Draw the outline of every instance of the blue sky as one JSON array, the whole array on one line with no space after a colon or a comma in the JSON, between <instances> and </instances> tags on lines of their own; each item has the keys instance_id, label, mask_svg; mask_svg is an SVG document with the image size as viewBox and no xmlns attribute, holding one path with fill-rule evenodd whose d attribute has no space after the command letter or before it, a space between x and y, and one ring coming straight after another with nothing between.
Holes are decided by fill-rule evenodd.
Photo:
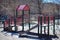
<instances>
[{"instance_id":1,"label":"blue sky","mask_svg":"<svg viewBox=\"0 0 60 40\"><path fill-rule=\"evenodd\" d=\"M51 3L60 4L60 0L43 0L43 3Z\"/></svg>"}]
</instances>

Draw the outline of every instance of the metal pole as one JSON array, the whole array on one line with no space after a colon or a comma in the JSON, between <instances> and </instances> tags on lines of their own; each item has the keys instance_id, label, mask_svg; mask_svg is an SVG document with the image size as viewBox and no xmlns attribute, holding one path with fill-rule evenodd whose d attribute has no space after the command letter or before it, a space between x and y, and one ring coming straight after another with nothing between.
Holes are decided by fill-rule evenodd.
<instances>
[{"instance_id":1,"label":"metal pole","mask_svg":"<svg viewBox=\"0 0 60 40\"><path fill-rule=\"evenodd\" d=\"M59 24L59 6L57 4L58 9L57 7L58 13L58 26Z\"/></svg>"},{"instance_id":2,"label":"metal pole","mask_svg":"<svg viewBox=\"0 0 60 40\"><path fill-rule=\"evenodd\" d=\"M44 26L44 34L46 34L46 26Z\"/></svg>"},{"instance_id":3,"label":"metal pole","mask_svg":"<svg viewBox=\"0 0 60 40\"><path fill-rule=\"evenodd\" d=\"M8 19L9 26L10 28L10 19Z\"/></svg>"},{"instance_id":4,"label":"metal pole","mask_svg":"<svg viewBox=\"0 0 60 40\"><path fill-rule=\"evenodd\" d=\"M46 17L44 15L44 25L46 22Z\"/></svg>"},{"instance_id":5,"label":"metal pole","mask_svg":"<svg viewBox=\"0 0 60 40\"><path fill-rule=\"evenodd\" d=\"M44 15L44 24L46 24L46 17ZM44 34L46 34L45 29L46 31L46 26L44 26Z\"/></svg>"},{"instance_id":6,"label":"metal pole","mask_svg":"<svg viewBox=\"0 0 60 40\"><path fill-rule=\"evenodd\" d=\"M39 36L39 26L40 20L40 16L38 16L38 38Z\"/></svg>"},{"instance_id":7,"label":"metal pole","mask_svg":"<svg viewBox=\"0 0 60 40\"><path fill-rule=\"evenodd\" d=\"M18 14L17 9L16 10L16 14L15 14L17 18Z\"/></svg>"},{"instance_id":8,"label":"metal pole","mask_svg":"<svg viewBox=\"0 0 60 40\"><path fill-rule=\"evenodd\" d=\"M40 22L41 30L40 31L42 35L42 16L40 16Z\"/></svg>"},{"instance_id":9,"label":"metal pole","mask_svg":"<svg viewBox=\"0 0 60 40\"><path fill-rule=\"evenodd\" d=\"M3 21L4 29L5 32L5 21Z\"/></svg>"},{"instance_id":10,"label":"metal pole","mask_svg":"<svg viewBox=\"0 0 60 40\"><path fill-rule=\"evenodd\" d=\"M22 10L22 31L24 31L24 10Z\"/></svg>"},{"instance_id":11,"label":"metal pole","mask_svg":"<svg viewBox=\"0 0 60 40\"><path fill-rule=\"evenodd\" d=\"M50 20L48 15L48 36L49 34L49 20Z\"/></svg>"},{"instance_id":12,"label":"metal pole","mask_svg":"<svg viewBox=\"0 0 60 40\"><path fill-rule=\"evenodd\" d=\"M16 20L16 17L14 17L14 22L15 32L17 32Z\"/></svg>"},{"instance_id":13,"label":"metal pole","mask_svg":"<svg viewBox=\"0 0 60 40\"><path fill-rule=\"evenodd\" d=\"M29 11L29 31L30 29L30 9Z\"/></svg>"},{"instance_id":14,"label":"metal pole","mask_svg":"<svg viewBox=\"0 0 60 40\"><path fill-rule=\"evenodd\" d=\"M8 27L10 32L12 29L12 27L10 25L10 19L8 19L9 26Z\"/></svg>"},{"instance_id":15,"label":"metal pole","mask_svg":"<svg viewBox=\"0 0 60 40\"><path fill-rule=\"evenodd\" d=\"M17 30L16 21L17 15L18 17L17 8L16 10L16 14L14 14L14 21L15 33Z\"/></svg>"},{"instance_id":16,"label":"metal pole","mask_svg":"<svg viewBox=\"0 0 60 40\"><path fill-rule=\"evenodd\" d=\"M55 36L55 15L53 18L53 33Z\"/></svg>"}]
</instances>

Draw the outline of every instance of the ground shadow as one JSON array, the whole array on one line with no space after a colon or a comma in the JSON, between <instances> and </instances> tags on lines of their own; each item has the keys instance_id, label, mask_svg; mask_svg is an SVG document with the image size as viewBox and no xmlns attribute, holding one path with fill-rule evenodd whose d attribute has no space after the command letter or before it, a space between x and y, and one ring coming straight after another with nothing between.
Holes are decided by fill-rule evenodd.
<instances>
[{"instance_id":1,"label":"ground shadow","mask_svg":"<svg viewBox=\"0 0 60 40\"><path fill-rule=\"evenodd\" d=\"M52 40L52 38L58 38L58 36L57 35L53 35L43 34L39 34L38 36L38 33L29 32L28 34L27 32L28 35L19 35L19 38L23 37L24 38L36 39L41 40ZM28 36L30 35L34 35L32 36ZM36 36L38 37L33 37Z\"/></svg>"},{"instance_id":2,"label":"ground shadow","mask_svg":"<svg viewBox=\"0 0 60 40\"><path fill-rule=\"evenodd\" d=\"M38 33L33 33L33 32L24 32L23 34L18 35L19 36L19 38L29 38L29 39L37 39L37 40L52 40L53 37L55 39L55 38L60 38L57 35L39 34ZM15 31L9 32L9 33L11 33L12 37L13 35L17 35L16 33L22 32L20 30L19 32L15 32ZM24 35L24 33L26 33L27 35ZM3 31L1 31L2 33ZM30 35L32 35L31 37ZM8 32L7 32L8 33Z\"/></svg>"}]
</instances>

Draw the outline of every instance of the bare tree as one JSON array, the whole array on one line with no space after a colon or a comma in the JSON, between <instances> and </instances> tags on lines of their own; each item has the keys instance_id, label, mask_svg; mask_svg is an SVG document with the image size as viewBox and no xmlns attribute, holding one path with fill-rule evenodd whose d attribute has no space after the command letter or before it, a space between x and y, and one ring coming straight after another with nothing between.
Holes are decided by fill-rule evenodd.
<instances>
[{"instance_id":1,"label":"bare tree","mask_svg":"<svg viewBox=\"0 0 60 40\"><path fill-rule=\"evenodd\" d=\"M41 9L42 5L41 7L42 1L43 0L37 0L38 4L38 10L40 15L41 13Z\"/></svg>"}]
</instances>

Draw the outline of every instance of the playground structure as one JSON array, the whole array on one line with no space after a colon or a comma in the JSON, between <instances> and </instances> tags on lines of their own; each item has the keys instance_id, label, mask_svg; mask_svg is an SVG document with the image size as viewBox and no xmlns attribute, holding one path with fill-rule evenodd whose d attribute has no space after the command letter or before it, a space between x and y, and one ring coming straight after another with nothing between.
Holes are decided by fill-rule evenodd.
<instances>
[{"instance_id":1,"label":"playground structure","mask_svg":"<svg viewBox=\"0 0 60 40\"><path fill-rule=\"evenodd\" d=\"M19 34L21 35L21 34L28 33L28 32L31 33L30 31L33 30L34 28L38 27L38 30L37 30L38 31L37 34L38 36L40 36L40 34L43 34L42 32L42 29L44 27L44 34L51 35L49 34L50 31L49 30L50 28L49 28L51 24L53 26L53 33L54 35L57 35L55 34L55 16L43 16L43 15L37 15L37 20L36 21L34 21L35 19L33 21L31 21L32 20L31 18L33 18L33 15L30 14L30 9L28 5L19 5L18 8L16 9L16 13L14 17L11 17L10 18L4 21L4 31L10 31L10 32L13 32L14 31L14 32L19 32ZM21 15L18 15L18 12L21 11L22 13ZM18 31L18 28L20 26L22 29ZM28 27L28 29L26 28L26 26L25 26L26 24L29 25L27 26ZM28 14L27 13L24 13L25 11L28 11ZM31 24L33 24L34 23L34 26L31 26ZM46 32L46 27L47 27L47 32ZM15 29L13 30L13 28ZM26 31L25 29L27 29ZM36 35L36 32L35 35ZM32 16L32 17L31 16Z\"/></svg>"},{"instance_id":2,"label":"playground structure","mask_svg":"<svg viewBox=\"0 0 60 40\"><path fill-rule=\"evenodd\" d=\"M20 4L16 10L16 13L14 17L9 17L9 19L4 22L4 25L5 27L4 27L4 30L7 30L7 29L5 29L7 27L8 28L8 25L10 27L10 25L14 24L15 27L15 31L17 30L17 27L16 27L17 25L22 25L22 26L25 25L22 23L24 21L25 24L25 21L24 20L26 19L26 22L28 22L29 19L27 20L27 18L29 18L29 14L24 14L24 10L26 11L30 9L26 7L28 7L28 5L22 5L20 6ZM18 13L20 11L22 12L22 14L18 15ZM12 30L12 26L10 30L10 32ZM24 8L26 8L25 10ZM26 18L24 19L24 17ZM19 10L17 11L17 10ZM16 24L18 24L16 25ZM24 10L23 10L24 9ZM22 10L22 11L21 10Z\"/></svg>"}]
</instances>

